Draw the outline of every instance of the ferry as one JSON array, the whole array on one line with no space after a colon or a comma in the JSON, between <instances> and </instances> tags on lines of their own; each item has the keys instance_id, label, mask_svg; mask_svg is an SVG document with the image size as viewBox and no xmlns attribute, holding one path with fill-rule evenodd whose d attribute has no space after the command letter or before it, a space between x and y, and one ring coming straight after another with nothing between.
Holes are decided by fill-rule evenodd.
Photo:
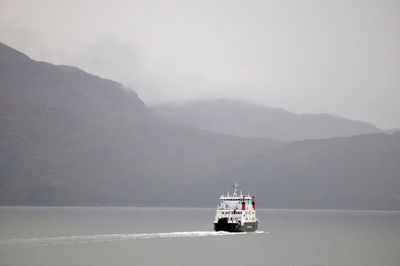
<instances>
[{"instance_id":1,"label":"ferry","mask_svg":"<svg viewBox=\"0 0 400 266\"><path fill-rule=\"evenodd\" d=\"M258 221L256 217L255 203L254 196L250 196L250 194L244 195L242 192L238 193L237 190L238 185L235 183L233 186L234 189L232 195L228 192L225 196L223 193L220 197L220 203L217 207L214 223L214 230L217 231L240 232L253 232L257 230L258 226Z\"/></svg>"}]
</instances>

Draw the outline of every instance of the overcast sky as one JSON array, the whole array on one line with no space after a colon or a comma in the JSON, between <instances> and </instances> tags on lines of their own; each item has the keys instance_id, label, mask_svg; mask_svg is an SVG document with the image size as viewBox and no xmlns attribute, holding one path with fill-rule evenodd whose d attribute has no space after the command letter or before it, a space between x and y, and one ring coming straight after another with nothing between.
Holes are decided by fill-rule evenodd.
<instances>
[{"instance_id":1,"label":"overcast sky","mask_svg":"<svg viewBox=\"0 0 400 266\"><path fill-rule=\"evenodd\" d=\"M149 104L190 100L202 98L238 98L299 113L331 113L354 119L371 122L382 128L400 128L400 0L357 1L353 0L300 0L228 1L206 0L191 1L161 0L126 1L40 0L30 1L0 0L0 41L22 51L34 59L59 64L75 65L89 72L119 81L135 90L144 101Z\"/></svg>"}]
</instances>

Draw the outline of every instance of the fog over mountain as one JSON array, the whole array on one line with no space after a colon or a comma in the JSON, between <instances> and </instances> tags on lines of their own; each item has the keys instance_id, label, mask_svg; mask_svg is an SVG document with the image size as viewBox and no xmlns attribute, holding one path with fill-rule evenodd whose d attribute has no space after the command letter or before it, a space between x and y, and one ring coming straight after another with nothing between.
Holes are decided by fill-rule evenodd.
<instances>
[{"instance_id":1,"label":"fog over mountain","mask_svg":"<svg viewBox=\"0 0 400 266\"><path fill-rule=\"evenodd\" d=\"M146 104L157 104L171 102L182 102L206 98L236 98L272 107L284 108L296 113L329 113L355 120L370 122L382 129L400 128L400 106L398 102L400 95L400 1L386 0L359 1L355 0L255 0L251 1L235 0L204 0L200 1L174 0L113 0L51 0L1 0L0 5L0 41L25 53L36 60L76 66L90 73L117 81L134 89Z\"/></svg>"},{"instance_id":2,"label":"fog over mountain","mask_svg":"<svg viewBox=\"0 0 400 266\"><path fill-rule=\"evenodd\" d=\"M245 137L261 137L284 141L290 141L310 139L328 138L339 136L349 136L382 132L383 131L371 124L359 121L354 121L333 115L325 114L304 114L298 115L285 110L247 103L239 100L225 99L221 99L214 101L208 100L198 101L182 104L166 104L153 106L152 108L165 118L212 132Z\"/></svg>"},{"instance_id":3,"label":"fog over mountain","mask_svg":"<svg viewBox=\"0 0 400 266\"><path fill-rule=\"evenodd\" d=\"M76 68L67 66L57 66L46 63L33 61L26 56L0 43L0 204L91 205L132 205L151 204L147 200L153 196L158 201L166 195L157 193L177 183L183 183L213 174L221 168L234 164L281 144L263 139L254 140L216 134L173 124L160 118L147 108L132 90L122 87L119 83L88 74Z\"/></svg>"},{"instance_id":4,"label":"fog over mountain","mask_svg":"<svg viewBox=\"0 0 400 266\"><path fill-rule=\"evenodd\" d=\"M215 204L221 191L230 188L232 182L238 182L244 191L256 192L258 207L386 209L400 209L400 163L400 134L375 134L341 138L284 143L262 138L246 138L214 133L164 119L147 107L133 91L116 82L86 73L77 68L34 61L23 54L0 43L0 205L90 205L211 206Z\"/></svg>"}]
</instances>

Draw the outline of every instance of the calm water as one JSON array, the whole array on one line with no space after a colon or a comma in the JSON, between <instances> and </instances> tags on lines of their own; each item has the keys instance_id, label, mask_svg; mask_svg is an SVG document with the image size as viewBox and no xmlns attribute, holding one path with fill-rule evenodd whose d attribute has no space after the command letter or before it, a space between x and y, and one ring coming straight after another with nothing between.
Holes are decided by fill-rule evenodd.
<instances>
[{"instance_id":1,"label":"calm water","mask_svg":"<svg viewBox=\"0 0 400 266\"><path fill-rule=\"evenodd\" d=\"M234 234L212 232L212 224L215 209L154 208L99 208L51 207L0 207L0 265L400 265L400 212L278 210L258 210L257 215L261 222L259 232Z\"/></svg>"}]
</instances>

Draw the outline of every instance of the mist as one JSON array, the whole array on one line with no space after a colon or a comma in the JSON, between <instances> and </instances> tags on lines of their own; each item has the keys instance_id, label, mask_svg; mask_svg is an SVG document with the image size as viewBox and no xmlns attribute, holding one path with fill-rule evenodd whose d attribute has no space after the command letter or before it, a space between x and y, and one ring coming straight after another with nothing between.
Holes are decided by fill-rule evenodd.
<instances>
[{"instance_id":1,"label":"mist","mask_svg":"<svg viewBox=\"0 0 400 266\"><path fill-rule=\"evenodd\" d=\"M352 119L367 121L383 128L400 127L400 108L398 104L400 77L400 3L396 1L287 1L149 1L1 1L0 6L0 40L36 59L58 64L75 65L91 73L119 81L135 90L147 104L178 102L207 98L236 98L273 107L283 108L298 113L332 113Z\"/></svg>"},{"instance_id":2,"label":"mist","mask_svg":"<svg viewBox=\"0 0 400 266\"><path fill-rule=\"evenodd\" d=\"M0 0L0 265L225 265L318 265L397 265L400 260L400 107L400 1L390 0L279 0L206 0L202 1L182 0L69 0Z\"/></svg>"}]
</instances>

